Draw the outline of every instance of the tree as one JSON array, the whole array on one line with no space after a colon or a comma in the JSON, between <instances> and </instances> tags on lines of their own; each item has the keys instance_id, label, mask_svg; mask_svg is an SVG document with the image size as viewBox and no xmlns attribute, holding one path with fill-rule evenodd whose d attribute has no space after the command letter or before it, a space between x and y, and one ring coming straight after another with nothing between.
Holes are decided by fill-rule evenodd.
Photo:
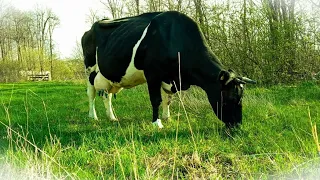
<instances>
[{"instance_id":1,"label":"tree","mask_svg":"<svg viewBox=\"0 0 320 180\"><path fill-rule=\"evenodd\" d=\"M28 31L27 22L28 24L31 20L26 13L24 13L21 11L13 8L10 10L13 28L13 35L12 39L13 39L16 45L17 53L17 57L18 61L22 62L22 49L24 45L25 47L27 37L28 35Z\"/></svg>"},{"instance_id":2,"label":"tree","mask_svg":"<svg viewBox=\"0 0 320 180\"><path fill-rule=\"evenodd\" d=\"M52 35L54 30L59 23L59 18L49 9L45 9L38 7L31 11L22 11L9 6L0 10L0 29L1 27L0 36L0 59L4 62L11 62L10 67L6 68L1 64L0 67L12 71L7 74L6 80L11 78L11 76L16 77L19 75L19 71L23 70L42 71L50 67L46 61L48 58L52 62L54 55L54 45Z\"/></svg>"},{"instance_id":3,"label":"tree","mask_svg":"<svg viewBox=\"0 0 320 180\"><path fill-rule=\"evenodd\" d=\"M51 78L53 78L53 53L54 47L53 40L52 36L55 28L60 24L60 20L59 19L56 15L52 14L51 15L50 19L49 17L48 25L48 29L49 43L50 59L50 68Z\"/></svg>"},{"instance_id":4,"label":"tree","mask_svg":"<svg viewBox=\"0 0 320 180\"><path fill-rule=\"evenodd\" d=\"M320 2L315 0L310 0L308 1L312 3L311 4L319 8L320 8Z\"/></svg>"},{"instance_id":5,"label":"tree","mask_svg":"<svg viewBox=\"0 0 320 180\"><path fill-rule=\"evenodd\" d=\"M270 74L277 76L282 77L282 79L286 79L291 76L295 75L296 61L296 45L295 41L296 29L296 18L294 12L295 4L295 0L264 0L264 4L266 5L270 34L269 33L270 41L270 52L269 67L276 67L270 70ZM274 77L270 78L274 80Z\"/></svg>"},{"instance_id":6,"label":"tree","mask_svg":"<svg viewBox=\"0 0 320 180\"><path fill-rule=\"evenodd\" d=\"M100 2L102 3L111 14L113 19L119 18L123 16L124 10L124 3L123 1L115 0L101 0Z\"/></svg>"},{"instance_id":7,"label":"tree","mask_svg":"<svg viewBox=\"0 0 320 180\"><path fill-rule=\"evenodd\" d=\"M140 1L139 0L135 0L136 16L137 15L141 14L140 13Z\"/></svg>"},{"instance_id":8,"label":"tree","mask_svg":"<svg viewBox=\"0 0 320 180\"><path fill-rule=\"evenodd\" d=\"M95 22L103 18L103 16L99 15L98 10L94 10L90 8L89 10L89 14L86 15L86 21L85 19L86 23L89 23L87 24L91 25Z\"/></svg>"},{"instance_id":9,"label":"tree","mask_svg":"<svg viewBox=\"0 0 320 180\"><path fill-rule=\"evenodd\" d=\"M125 15L128 16L132 16L139 15L141 13L140 10L140 0L129 0L125 2L125 7L127 11Z\"/></svg>"}]
</instances>

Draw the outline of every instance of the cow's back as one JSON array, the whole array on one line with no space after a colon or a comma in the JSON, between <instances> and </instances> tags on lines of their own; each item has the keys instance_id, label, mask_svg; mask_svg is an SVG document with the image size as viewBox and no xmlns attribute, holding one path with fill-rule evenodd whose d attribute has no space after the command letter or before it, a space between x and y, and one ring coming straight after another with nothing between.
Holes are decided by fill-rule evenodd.
<instances>
[{"instance_id":1,"label":"cow's back","mask_svg":"<svg viewBox=\"0 0 320 180\"><path fill-rule=\"evenodd\" d=\"M194 74L193 72L198 71L199 73L212 71L209 66L213 61L216 65L217 70L222 66L220 62L210 49L207 44L202 32L196 22L187 16L179 12L173 11L168 11L160 14L153 18L148 29L147 35L144 39L139 48L137 56L144 56L144 61L140 61L135 64L138 68L150 71L149 75L156 76L160 75L162 80L169 81L175 80L178 83L179 73L179 66L185 79L189 79ZM178 53L180 53L181 60L179 65L178 60ZM195 82L190 82L191 84L195 84ZM141 55L141 54L145 52L145 54ZM186 85L187 88L190 85Z\"/></svg>"},{"instance_id":2,"label":"cow's back","mask_svg":"<svg viewBox=\"0 0 320 180\"><path fill-rule=\"evenodd\" d=\"M98 21L93 24L90 30L85 32L81 39L81 43L83 51L84 58L84 62L87 69L88 68L95 66L96 62L96 50L97 46L107 40L111 33L116 29L122 24L126 22L127 21L114 21L110 20L105 19Z\"/></svg>"},{"instance_id":3,"label":"cow's back","mask_svg":"<svg viewBox=\"0 0 320 180\"><path fill-rule=\"evenodd\" d=\"M113 82L120 82L123 76L124 76L129 65L133 54L133 48L141 37L143 32L154 17L162 12L156 12L154 13L146 13L139 16L131 17L130 20L122 24L110 34L107 38L103 38L105 42L101 42L99 46L97 51L98 63L100 71L103 76L109 80Z\"/></svg>"},{"instance_id":4,"label":"cow's back","mask_svg":"<svg viewBox=\"0 0 320 180\"><path fill-rule=\"evenodd\" d=\"M164 54L170 58L176 59L178 51L182 54L189 54L188 58L189 57L198 56L197 52L205 52L208 48L205 39L197 23L187 16L179 12L173 11L169 11L161 14L155 17L152 21L148 30L149 32L144 41L148 44L149 49L157 50L162 49L167 52L161 54Z\"/></svg>"}]
</instances>

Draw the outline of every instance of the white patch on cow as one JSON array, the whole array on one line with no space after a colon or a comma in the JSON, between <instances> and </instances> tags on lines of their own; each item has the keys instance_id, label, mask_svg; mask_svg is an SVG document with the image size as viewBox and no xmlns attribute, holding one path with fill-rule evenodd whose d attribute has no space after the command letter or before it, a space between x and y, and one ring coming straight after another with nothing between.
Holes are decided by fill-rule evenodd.
<instances>
[{"instance_id":1,"label":"white patch on cow","mask_svg":"<svg viewBox=\"0 0 320 180\"><path fill-rule=\"evenodd\" d=\"M134 60L139 46L146 35L148 30L149 24L145 29L142 34L141 38L139 39L133 48L130 64L129 65L124 76L122 77L121 81L118 85L122 87L128 88L133 87L137 85L142 84L146 82L146 79L142 70L138 70L134 65Z\"/></svg>"},{"instance_id":2,"label":"white patch on cow","mask_svg":"<svg viewBox=\"0 0 320 180\"><path fill-rule=\"evenodd\" d=\"M87 81L87 93L89 100L89 117L91 118L95 118L93 119L98 120L95 108L95 101L96 91L94 87L89 81L88 79Z\"/></svg>"},{"instance_id":3,"label":"white patch on cow","mask_svg":"<svg viewBox=\"0 0 320 180\"><path fill-rule=\"evenodd\" d=\"M96 73L100 72L99 66L98 63L98 47L96 47L95 60L96 58L95 71L96 72L98 72Z\"/></svg>"},{"instance_id":4,"label":"white patch on cow","mask_svg":"<svg viewBox=\"0 0 320 180\"><path fill-rule=\"evenodd\" d=\"M96 71L97 67L97 64L91 67L90 66L85 69L85 72L88 77L89 77L92 72Z\"/></svg>"},{"instance_id":5,"label":"white patch on cow","mask_svg":"<svg viewBox=\"0 0 320 180\"><path fill-rule=\"evenodd\" d=\"M95 89L99 91L99 90L103 90L109 92L107 93L112 93L114 94L119 92L123 89L122 86L117 86L117 83L113 83L113 82L107 79L99 72L98 72L94 80L94 85Z\"/></svg>"},{"instance_id":6,"label":"white patch on cow","mask_svg":"<svg viewBox=\"0 0 320 180\"><path fill-rule=\"evenodd\" d=\"M99 23L102 24L116 23L125 22L129 20L128 18L122 18L124 19L111 20L113 19L109 20L111 19L105 19L100 21Z\"/></svg>"},{"instance_id":7,"label":"white patch on cow","mask_svg":"<svg viewBox=\"0 0 320 180\"><path fill-rule=\"evenodd\" d=\"M161 86L167 93L171 92L172 93L171 89L173 85L171 84L172 83L168 84L164 82L163 83L162 81Z\"/></svg>"},{"instance_id":8,"label":"white patch on cow","mask_svg":"<svg viewBox=\"0 0 320 180\"><path fill-rule=\"evenodd\" d=\"M110 81L103 76L100 72L98 72L94 80L94 86L96 90L107 90L111 89L110 85Z\"/></svg>"},{"instance_id":9,"label":"white patch on cow","mask_svg":"<svg viewBox=\"0 0 320 180\"><path fill-rule=\"evenodd\" d=\"M89 78L90 74L96 70L96 65L95 65L91 67L90 66L85 69L85 72L87 76L87 93L89 101L89 118L95 118L93 119L98 120L95 108L95 104L96 90L94 86L90 84Z\"/></svg>"},{"instance_id":10,"label":"white patch on cow","mask_svg":"<svg viewBox=\"0 0 320 180\"><path fill-rule=\"evenodd\" d=\"M130 64L129 65L124 76L122 78L120 82L113 83L113 82L107 79L99 72L99 67L97 63L95 68L98 73L94 81L94 85L97 91L98 90L102 90L100 89L111 91L109 90L113 89L117 92L111 92L114 93L118 92L122 88L130 88L146 82L146 79L142 70L138 70L134 65L134 61L137 50L142 41L146 35L148 30L149 25L148 25L143 32L140 39L137 42L133 48Z\"/></svg>"},{"instance_id":11,"label":"white patch on cow","mask_svg":"<svg viewBox=\"0 0 320 180\"><path fill-rule=\"evenodd\" d=\"M153 125L156 126L161 129L165 126L162 125L162 123L160 119L157 119L154 123L153 121Z\"/></svg>"},{"instance_id":12,"label":"white patch on cow","mask_svg":"<svg viewBox=\"0 0 320 180\"><path fill-rule=\"evenodd\" d=\"M162 101L162 119L169 119L170 117L170 108L169 108L171 101L172 96L171 94L167 94L163 89L161 89Z\"/></svg>"}]
</instances>

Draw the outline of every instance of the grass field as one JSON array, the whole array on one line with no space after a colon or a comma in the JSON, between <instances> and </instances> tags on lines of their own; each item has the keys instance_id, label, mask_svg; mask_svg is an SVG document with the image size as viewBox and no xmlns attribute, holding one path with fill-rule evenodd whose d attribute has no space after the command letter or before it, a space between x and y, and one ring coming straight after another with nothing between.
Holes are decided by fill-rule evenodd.
<instances>
[{"instance_id":1,"label":"grass field","mask_svg":"<svg viewBox=\"0 0 320 180\"><path fill-rule=\"evenodd\" d=\"M320 176L320 160L311 129L311 122L320 127L320 85L315 82L302 83L292 86L253 87L246 89L244 100L243 121L241 129L230 131L226 130L223 125L214 115L204 93L200 89L194 88L181 94L188 117L187 119L179 99L176 94L171 107L172 117L170 121L163 121L165 128L160 131L151 125L151 108L146 86L141 86L119 93L113 103L116 114L120 121L112 122L107 120L101 97L97 98L96 105L99 121L88 118L88 102L84 83L62 82L37 82L33 83L0 84L0 177L39 179L43 178L52 179L171 179L194 179L198 178L211 179L284 179L289 178L304 179L312 179Z\"/></svg>"}]
</instances>

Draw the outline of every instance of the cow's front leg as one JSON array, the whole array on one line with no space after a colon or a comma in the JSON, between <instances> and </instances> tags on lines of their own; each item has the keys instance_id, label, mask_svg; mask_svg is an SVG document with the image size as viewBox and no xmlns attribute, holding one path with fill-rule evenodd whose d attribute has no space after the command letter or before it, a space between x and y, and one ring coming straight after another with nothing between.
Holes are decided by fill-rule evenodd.
<instances>
[{"instance_id":1,"label":"cow's front leg","mask_svg":"<svg viewBox=\"0 0 320 180\"><path fill-rule=\"evenodd\" d=\"M166 119L165 120L170 118L170 111L169 107L171 103L172 95L173 94L169 94L165 92L166 91L161 88L162 102L162 119Z\"/></svg>"},{"instance_id":2,"label":"cow's front leg","mask_svg":"<svg viewBox=\"0 0 320 180\"><path fill-rule=\"evenodd\" d=\"M111 121L116 121L119 120L115 117L114 112L112 106L112 95L114 94L105 92L105 94L103 96L103 101L106 109L106 113L108 117Z\"/></svg>"},{"instance_id":3,"label":"cow's front leg","mask_svg":"<svg viewBox=\"0 0 320 180\"><path fill-rule=\"evenodd\" d=\"M162 99L161 98L161 81L158 82L154 81L156 82L152 81L154 82L148 82L148 89L151 103L153 111L153 116L152 123L160 128L163 128L163 126L160 119L158 118L159 112L159 107L161 103Z\"/></svg>"}]
</instances>

